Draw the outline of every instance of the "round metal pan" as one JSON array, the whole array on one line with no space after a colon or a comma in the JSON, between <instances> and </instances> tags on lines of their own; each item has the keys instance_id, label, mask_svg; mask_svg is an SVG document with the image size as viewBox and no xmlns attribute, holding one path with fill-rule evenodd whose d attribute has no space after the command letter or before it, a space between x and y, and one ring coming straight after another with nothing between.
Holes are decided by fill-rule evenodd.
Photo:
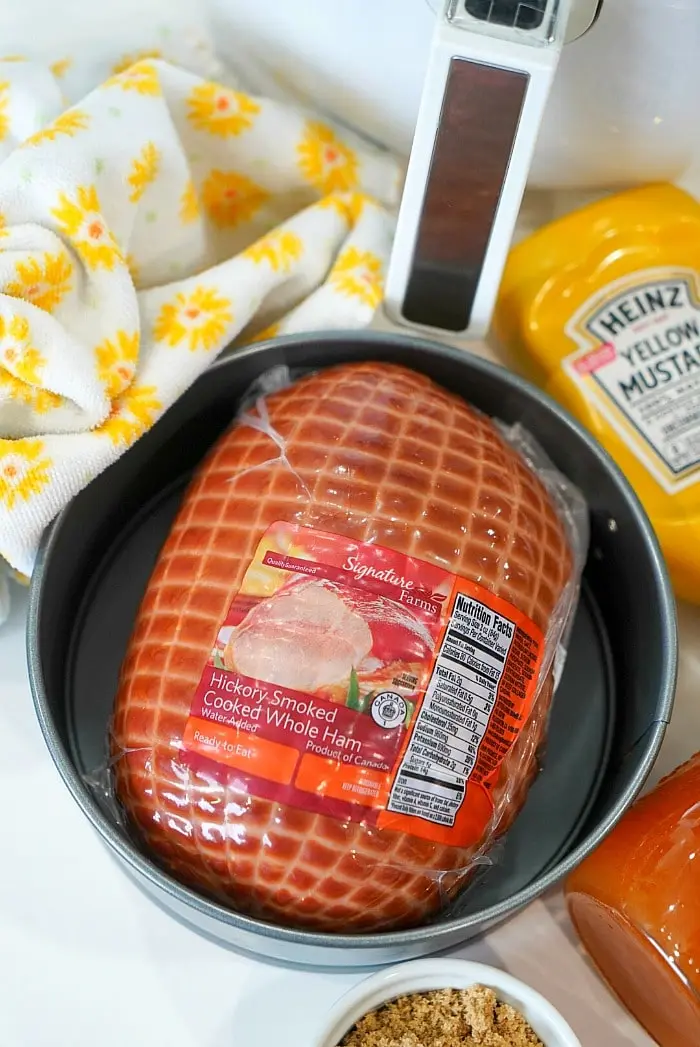
<instances>
[{"instance_id":1,"label":"round metal pan","mask_svg":"<svg viewBox=\"0 0 700 1047\"><path fill-rule=\"evenodd\" d=\"M79 805L125 868L156 901L186 923L226 944L275 960L313 966L371 966L437 951L479 934L536 898L574 867L615 824L639 792L656 758L671 713L676 673L676 611L662 557L649 524L631 489L603 450L562 410L524 381L473 356L426 341L366 332L361 334L296 337L263 343L216 363L127 454L85 489L64 511L45 537L32 581L28 637L30 677L38 718L56 767ZM234 415L240 398L256 378L271 367L285 364L295 373L362 359L392 360L422 371L487 413L509 423L519 421L533 433L558 468L582 489L591 510L591 548L565 672L554 703L544 768L492 868L435 921L418 929L373 935L343 936L293 931L239 915L181 886L141 851L88 781L105 759L107 730L119 671L139 602L191 472Z\"/></svg>"}]
</instances>

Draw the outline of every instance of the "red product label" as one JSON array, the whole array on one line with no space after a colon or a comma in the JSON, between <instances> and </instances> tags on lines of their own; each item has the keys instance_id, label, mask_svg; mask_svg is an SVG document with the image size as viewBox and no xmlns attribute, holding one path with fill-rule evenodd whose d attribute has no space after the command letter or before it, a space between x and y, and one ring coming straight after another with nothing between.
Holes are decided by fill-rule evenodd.
<instances>
[{"instance_id":1,"label":"red product label","mask_svg":"<svg viewBox=\"0 0 700 1047\"><path fill-rule=\"evenodd\" d=\"M427 563L384 548L280 522L267 530L222 626L194 698L183 741L190 762L205 774L239 784L242 791L331 816L399 829L426 838L465 846L480 836L493 814L488 779L495 775L532 709L544 639L535 625L513 607L479 587Z\"/></svg>"},{"instance_id":2,"label":"red product label","mask_svg":"<svg viewBox=\"0 0 700 1047\"><path fill-rule=\"evenodd\" d=\"M590 374L611 363L617 358L617 354L616 347L611 343L604 343L604 344L581 357L574 362L574 367L578 374L583 375Z\"/></svg>"}]
</instances>

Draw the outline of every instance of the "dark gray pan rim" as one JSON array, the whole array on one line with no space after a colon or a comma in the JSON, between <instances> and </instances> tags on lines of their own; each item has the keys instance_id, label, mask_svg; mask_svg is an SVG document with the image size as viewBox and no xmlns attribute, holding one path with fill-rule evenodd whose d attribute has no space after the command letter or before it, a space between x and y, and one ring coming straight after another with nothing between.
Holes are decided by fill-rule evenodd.
<instances>
[{"instance_id":1,"label":"dark gray pan rim","mask_svg":"<svg viewBox=\"0 0 700 1047\"><path fill-rule=\"evenodd\" d=\"M547 892L573 870L611 831L640 792L657 759L673 708L678 667L676 604L661 549L641 503L611 457L579 423L548 396L517 375L472 354L468 365L529 396L574 431L603 469L614 477L636 521L647 551L657 595L656 611L666 640L660 653L662 685L659 706L662 715L650 726L645 750L634 779L602 822L566 858L514 896L480 912L415 929L371 935L335 935L287 929L237 914L179 884L137 851L99 807L74 766L54 727L40 666L40 654L37 643L43 581L47 563L69 507L65 508L44 535L31 580L27 626L27 654L30 684L36 713L49 753L69 791L90 822L118 857L154 888L214 920L246 932L295 945L331 949L375 949L407 946L430 939L432 951L439 951L443 937L476 924L484 926L495 923ZM413 346L443 357L458 367L464 363L464 350L421 339L377 331L339 331L331 333L296 335L255 344L219 359L211 365L216 369L236 366L236 360L313 341L321 349L327 344L329 362L333 361L333 347L342 339L381 348L384 355L396 355Z\"/></svg>"}]
</instances>

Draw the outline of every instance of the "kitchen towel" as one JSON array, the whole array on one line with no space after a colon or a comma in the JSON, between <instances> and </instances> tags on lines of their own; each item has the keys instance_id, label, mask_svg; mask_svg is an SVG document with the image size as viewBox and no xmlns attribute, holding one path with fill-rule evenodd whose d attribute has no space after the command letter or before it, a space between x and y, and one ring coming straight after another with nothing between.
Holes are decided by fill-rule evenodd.
<instances>
[{"instance_id":1,"label":"kitchen towel","mask_svg":"<svg viewBox=\"0 0 700 1047\"><path fill-rule=\"evenodd\" d=\"M45 123L46 106L61 110L55 72L28 61L0 61L0 172L0 553L17 571L30 574L43 530L69 499L134 443L225 347L268 335L320 329L355 328L369 323L381 298L401 180L397 160L280 101L253 97L156 59L143 59L112 76L78 103Z\"/></svg>"},{"instance_id":2,"label":"kitchen towel","mask_svg":"<svg viewBox=\"0 0 700 1047\"><path fill-rule=\"evenodd\" d=\"M78 102L110 76L122 71L141 59L159 58L209 80L219 80L230 86L240 86L240 77L228 63L224 64L216 46L222 39L221 28L214 24L209 4L200 0L106 0L98 4L91 0L20 0L0 0L0 58L31 59L35 75L40 75L41 66L53 73L53 83L36 95L36 102L43 112L38 116L43 127L61 110ZM256 94L267 94L258 88L257 65L245 60L246 87ZM237 63L242 46L231 41L231 54ZM51 94L60 94L60 109L56 111ZM281 101L295 101L291 96L283 96Z\"/></svg>"}]
</instances>

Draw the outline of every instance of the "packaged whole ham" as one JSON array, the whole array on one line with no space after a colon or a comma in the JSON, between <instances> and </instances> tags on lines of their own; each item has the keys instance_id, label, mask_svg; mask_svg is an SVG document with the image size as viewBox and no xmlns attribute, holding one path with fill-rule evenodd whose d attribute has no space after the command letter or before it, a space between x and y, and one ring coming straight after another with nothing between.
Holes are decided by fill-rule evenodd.
<instances>
[{"instance_id":1,"label":"packaged whole ham","mask_svg":"<svg viewBox=\"0 0 700 1047\"><path fill-rule=\"evenodd\" d=\"M576 605L588 541L586 508L578 491L552 467L525 431L493 422L426 377L400 366L372 362L338 366L292 381L287 373L267 375L195 473L153 570L124 661L111 730L111 785L120 810L146 851L183 883L244 913L278 924L327 932L360 933L411 927L429 919L461 891L517 816L535 774Z\"/></svg>"}]
</instances>

